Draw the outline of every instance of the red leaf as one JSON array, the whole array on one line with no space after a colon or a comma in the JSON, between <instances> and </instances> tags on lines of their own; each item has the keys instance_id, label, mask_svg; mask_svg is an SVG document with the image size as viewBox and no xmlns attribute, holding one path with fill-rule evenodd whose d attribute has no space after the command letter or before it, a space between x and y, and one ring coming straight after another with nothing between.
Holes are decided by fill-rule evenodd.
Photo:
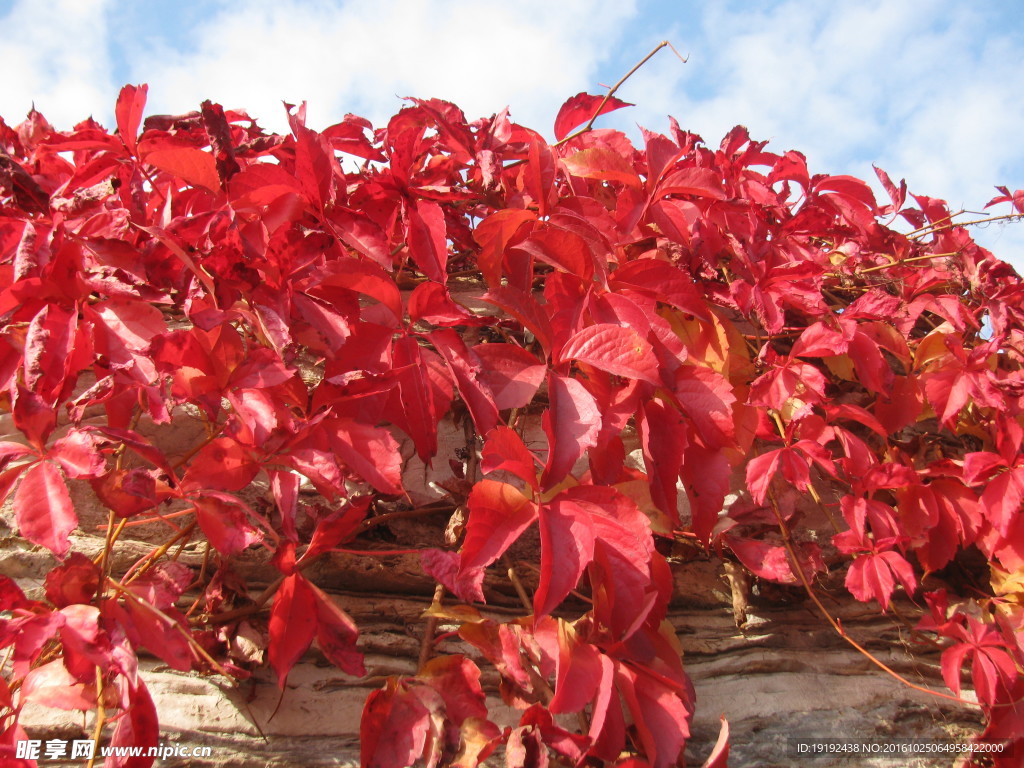
<instances>
[{"instance_id":1,"label":"red leaf","mask_svg":"<svg viewBox=\"0 0 1024 768\"><path fill-rule=\"evenodd\" d=\"M225 555L237 554L262 539L262 534L252 526L244 509L240 506L241 502L233 503L211 493L191 500L195 508L197 520L201 529L215 549Z\"/></svg>"},{"instance_id":2,"label":"red leaf","mask_svg":"<svg viewBox=\"0 0 1024 768\"><path fill-rule=\"evenodd\" d=\"M650 478L651 497L656 506L668 515L675 525L679 523L677 498L677 485L687 443L685 425L682 415L677 409L657 400L651 400L641 406L637 414L637 428L640 435L644 464Z\"/></svg>"},{"instance_id":3,"label":"red leaf","mask_svg":"<svg viewBox=\"0 0 1024 768\"><path fill-rule=\"evenodd\" d=\"M417 200L414 206L406 207L405 214L406 240L413 259L422 273L431 280L444 284L447 278L446 270L447 260L446 225L442 208L436 203L424 200Z\"/></svg>"},{"instance_id":4,"label":"red leaf","mask_svg":"<svg viewBox=\"0 0 1024 768\"><path fill-rule=\"evenodd\" d=\"M676 370L673 395L678 405L693 421L698 434L707 448L721 448L730 446L734 443L735 431L732 407L736 400L729 381L716 371L697 365L683 365Z\"/></svg>"},{"instance_id":5,"label":"red leaf","mask_svg":"<svg viewBox=\"0 0 1024 768\"><path fill-rule=\"evenodd\" d=\"M724 538L729 547L747 569L761 578L781 584L800 584L800 578L794 573L786 547L770 540L750 539L727 534ZM815 573L826 570L819 546L810 541L796 547L800 568L808 578L812 578Z\"/></svg>"},{"instance_id":6,"label":"red leaf","mask_svg":"<svg viewBox=\"0 0 1024 768\"><path fill-rule=\"evenodd\" d=\"M719 174L709 168L689 167L667 174L657 186L652 199L659 199L670 194L678 194L722 200L727 199Z\"/></svg>"},{"instance_id":7,"label":"red leaf","mask_svg":"<svg viewBox=\"0 0 1024 768\"><path fill-rule=\"evenodd\" d=\"M867 602L877 598L884 612L888 607L897 578L910 596L915 592L917 582L911 566L899 553L891 551L876 553L868 553L856 558L850 567L845 580L846 587L855 598L862 602Z\"/></svg>"},{"instance_id":8,"label":"red leaf","mask_svg":"<svg viewBox=\"0 0 1024 768\"><path fill-rule=\"evenodd\" d=\"M493 393L481 377L483 366L482 362L472 350L468 349L460 336L453 329L445 328L430 332L429 337L434 346L448 364L459 392L470 411L478 434L485 435L498 423L499 416Z\"/></svg>"},{"instance_id":9,"label":"red leaf","mask_svg":"<svg viewBox=\"0 0 1024 768\"><path fill-rule=\"evenodd\" d=\"M209 153L193 147L174 145L156 140L144 140L139 146L139 151L142 161L195 187L201 187L215 193L220 191L220 178L217 171L215 158Z\"/></svg>"},{"instance_id":10,"label":"red leaf","mask_svg":"<svg viewBox=\"0 0 1024 768\"><path fill-rule=\"evenodd\" d=\"M529 237L514 246L513 251L521 251L561 271L588 281L593 277L595 265L593 256L587 242L581 235L569 230L547 224L535 228Z\"/></svg>"},{"instance_id":11,"label":"red leaf","mask_svg":"<svg viewBox=\"0 0 1024 768\"><path fill-rule=\"evenodd\" d=\"M518 433L506 426L500 425L489 433L485 441L481 458L481 470L486 473L498 471L507 471L517 476L536 490L539 489L536 466L536 459L526 447Z\"/></svg>"},{"instance_id":12,"label":"red leaf","mask_svg":"<svg viewBox=\"0 0 1024 768\"><path fill-rule=\"evenodd\" d=\"M365 256L381 268L391 270L395 266L388 239L382 229L368 217L338 208L329 213L333 226L333 230L344 243L357 252ZM395 317L401 318L400 311Z\"/></svg>"},{"instance_id":13,"label":"red leaf","mask_svg":"<svg viewBox=\"0 0 1024 768\"><path fill-rule=\"evenodd\" d=\"M652 675L630 669L620 664L616 671L616 685L631 713L640 743L653 768L670 768L675 765L678 757L690 735L690 721L693 711L674 691Z\"/></svg>"},{"instance_id":14,"label":"red leaf","mask_svg":"<svg viewBox=\"0 0 1024 768\"><path fill-rule=\"evenodd\" d=\"M489 387L494 398L495 406L500 410L524 407L530 403L546 374L547 369L532 353L515 345L506 343L490 343L474 347L473 351L482 362L482 368L479 374L480 379Z\"/></svg>"},{"instance_id":15,"label":"red leaf","mask_svg":"<svg viewBox=\"0 0 1024 768\"><path fill-rule=\"evenodd\" d=\"M131 592L159 610L170 609L193 581L193 573L189 567L176 561L164 561L156 564L139 577L130 582L127 587Z\"/></svg>"},{"instance_id":16,"label":"red leaf","mask_svg":"<svg viewBox=\"0 0 1024 768\"><path fill-rule=\"evenodd\" d=\"M334 512L320 519L311 538L310 543L299 562L308 561L344 542L351 540L357 532L369 509L370 496L351 498L349 505L345 508Z\"/></svg>"},{"instance_id":17,"label":"red leaf","mask_svg":"<svg viewBox=\"0 0 1024 768\"><path fill-rule=\"evenodd\" d=\"M323 427L337 456L350 468L382 493L396 495L402 493L401 470L402 462L398 444L390 432L383 428L359 423L351 419L338 417L325 421Z\"/></svg>"},{"instance_id":18,"label":"red leaf","mask_svg":"<svg viewBox=\"0 0 1024 768\"><path fill-rule=\"evenodd\" d=\"M721 714L720 718L721 724L720 733L715 745L707 760L703 763L702 768L728 768L728 759L730 750L729 737L729 724L725 716Z\"/></svg>"},{"instance_id":19,"label":"red leaf","mask_svg":"<svg viewBox=\"0 0 1024 768\"><path fill-rule=\"evenodd\" d=\"M534 615L539 618L550 614L576 586L587 565L593 560L595 537L589 510L561 494L550 503L541 507L539 522L541 545L540 579L534 598Z\"/></svg>"},{"instance_id":20,"label":"red leaf","mask_svg":"<svg viewBox=\"0 0 1024 768\"><path fill-rule=\"evenodd\" d=\"M636 172L628 161L619 154L609 149L596 147L581 150L564 158L562 162L573 176L604 181L618 182L637 190L641 188L641 181Z\"/></svg>"},{"instance_id":21,"label":"red leaf","mask_svg":"<svg viewBox=\"0 0 1024 768\"><path fill-rule=\"evenodd\" d=\"M995 529L1005 536L1008 532L1015 516L1019 514L1021 501L1024 497L1024 464L1008 470L997 475L987 483L981 497L981 505L983 513Z\"/></svg>"},{"instance_id":22,"label":"red leaf","mask_svg":"<svg viewBox=\"0 0 1024 768\"><path fill-rule=\"evenodd\" d=\"M22 476L13 500L16 519L21 535L33 543L45 547L61 558L70 550L69 535L76 527L78 520L70 495L60 472L53 463L42 461L31 466Z\"/></svg>"},{"instance_id":23,"label":"red leaf","mask_svg":"<svg viewBox=\"0 0 1024 768\"><path fill-rule=\"evenodd\" d=\"M549 488L563 479L572 470L573 466L586 450L596 445L601 425L601 415L595 399L578 380L551 372L548 378L549 408L542 417L542 426L548 438L549 451L541 483L544 488Z\"/></svg>"},{"instance_id":24,"label":"red leaf","mask_svg":"<svg viewBox=\"0 0 1024 768\"><path fill-rule=\"evenodd\" d=\"M101 575L99 570L92 560L79 552L73 552L63 563L50 571L45 578L45 586L46 598L58 608L62 608L72 604L90 604L99 587Z\"/></svg>"},{"instance_id":25,"label":"red leaf","mask_svg":"<svg viewBox=\"0 0 1024 768\"><path fill-rule=\"evenodd\" d=\"M506 247L525 223L537 220L536 212L524 209L504 209L493 212L478 224L473 233L474 240L482 247L476 261L485 280L490 287L497 288L500 282L503 255Z\"/></svg>"},{"instance_id":26,"label":"red leaf","mask_svg":"<svg viewBox=\"0 0 1024 768\"><path fill-rule=\"evenodd\" d=\"M96 693L94 685L83 684L69 672L60 658L32 669L25 677L20 690L20 703L30 702L63 710L92 710L96 705Z\"/></svg>"},{"instance_id":27,"label":"red leaf","mask_svg":"<svg viewBox=\"0 0 1024 768\"><path fill-rule=\"evenodd\" d=\"M460 578L465 576L468 572L488 566L500 557L508 548L538 516L537 506L512 485L485 479L474 485L467 503L470 512L461 554ZM481 593L473 598L482 601L483 597Z\"/></svg>"},{"instance_id":28,"label":"red leaf","mask_svg":"<svg viewBox=\"0 0 1024 768\"><path fill-rule=\"evenodd\" d=\"M393 678L389 678L385 688L371 692L364 706L360 728L360 743L361 765L365 768L407 768L415 764L423 755L431 728L430 710L419 699Z\"/></svg>"},{"instance_id":29,"label":"red leaf","mask_svg":"<svg viewBox=\"0 0 1024 768\"><path fill-rule=\"evenodd\" d=\"M560 141L570 134L574 129L586 123L595 117L625 107L634 105L620 100L613 96L606 97L593 95L582 92L567 100L560 108L554 123L554 133L556 141Z\"/></svg>"},{"instance_id":30,"label":"red leaf","mask_svg":"<svg viewBox=\"0 0 1024 768\"><path fill-rule=\"evenodd\" d=\"M614 289L626 289L637 292L673 306L682 311L705 320L709 318L707 303L696 287L691 276L668 262L651 258L642 258L625 263L613 271L609 277L609 285Z\"/></svg>"},{"instance_id":31,"label":"red leaf","mask_svg":"<svg viewBox=\"0 0 1024 768\"><path fill-rule=\"evenodd\" d=\"M206 444L191 461L181 483L183 489L187 491L205 488L234 491L247 487L260 470L260 465L251 457L251 452L230 437L219 437Z\"/></svg>"},{"instance_id":32,"label":"red leaf","mask_svg":"<svg viewBox=\"0 0 1024 768\"><path fill-rule=\"evenodd\" d=\"M421 566L425 574L434 579L464 602L473 602L482 596L483 567L471 568L463 572L460 568L460 557L458 553L432 548L419 550Z\"/></svg>"},{"instance_id":33,"label":"red leaf","mask_svg":"<svg viewBox=\"0 0 1024 768\"><path fill-rule=\"evenodd\" d=\"M295 148L295 175L308 200L321 210L332 201L332 176L338 164L331 149L327 145L326 140L318 133L292 120L292 129L296 139Z\"/></svg>"},{"instance_id":34,"label":"red leaf","mask_svg":"<svg viewBox=\"0 0 1024 768\"><path fill-rule=\"evenodd\" d=\"M278 677L280 688L284 688L290 670L309 647L316 632L317 626L318 600L313 587L301 574L294 573L284 578L276 593L269 621L269 640L268 658Z\"/></svg>"},{"instance_id":35,"label":"red leaf","mask_svg":"<svg viewBox=\"0 0 1024 768\"><path fill-rule=\"evenodd\" d=\"M437 425L439 416L436 412L435 402L431 392L431 386L422 352L414 337L404 335L394 343L394 365L398 376L401 405L405 418L404 427L416 446L417 454L424 463L428 463L437 451Z\"/></svg>"},{"instance_id":36,"label":"red leaf","mask_svg":"<svg viewBox=\"0 0 1024 768\"><path fill-rule=\"evenodd\" d=\"M762 454L749 460L746 469L746 484L756 504L763 504L767 496L771 481L778 467L782 453L789 449L776 449Z\"/></svg>"},{"instance_id":37,"label":"red leaf","mask_svg":"<svg viewBox=\"0 0 1024 768\"><path fill-rule=\"evenodd\" d=\"M517 289L505 285L497 288L493 288L483 296L483 300L495 305L514 317L535 336L546 353L550 352L552 335L551 322L543 307L530 295Z\"/></svg>"},{"instance_id":38,"label":"red leaf","mask_svg":"<svg viewBox=\"0 0 1024 768\"><path fill-rule=\"evenodd\" d=\"M690 504L691 512L691 526L694 533L701 542L707 543L710 539L712 531L724 506L725 496L729 493L732 468L726 455L722 450L712 450L693 444L685 448L681 474Z\"/></svg>"},{"instance_id":39,"label":"red leaf","mask_svg":"<svg viewBox=\"0 0 1024 768\"><path fill-rule=\"evenodd\" d=\"M610 324L596 324L583 329L570 338L559 353L559 360L577 360L616 375L658 384L660 380L658 362L653 352L653 346L631 328Z\"/></svg>"},{"instance_id":40,"label":"red leaf","mask_svg":"<svg viewBox=\"0 0 1024 768\"><path fill-rule=\"evenodd\" d=\"M228 187L232 203L232 207L236 210L254 209L269 205L285 194L301 195L301 189L295 176L277 165L267 164L258 164L247 167L231 177Z\"/></svg>"},{"instance_id":41,"label":"red leaf","mask_svg":"<svg viewBox=\"0 0 1024 768\"><path fill-rule=\"evenodd\" d=\"M649 520L638 508L633 500L610 487L580 485L564 490L540 509L541 549L541 577L534 601L536 616L545 615L558 605L575 586L586 566L596 558L604 571L603 584L608 590L605 620L612 630L621 633L645 614L644 607L652 581L651 562L655 554Z\"/></svg>"},{"instance_id":42,"label":"red leaf","mask_svg":"<svg viewBox=\"0 0 1024 768\"><path fill-rule=\"evenodd\" d=\"M454 301L444 285L434 282L424 282L417 286L410 297L408 307L410 318L413 322L420 321L442 326L465 325L479 325L486 322L484 318L478 317Z\"/></svg>"},{"instance_id":43,"label":"red leaf","mask_svg":"<svg viewBox=\"0 0 1024 768\"><path fill-rule=\"evenodd\" d=\"M69 432L55 443L48 451L48 458L58 463L70 479L92 479L102 474L106 468L106 463L100 451L100 441L94 433L76 429Z\"/></svg>"},{"instance_id":44,"label":"red leaf","mask_svg":"<svg viewBox=\"0 0 1024 768\"><path fill-rule=\"evenodd\" d=\"M127 470L111 470L100 479L94 480L91 484L99 499L121 518L128 518L154 507L161 502L157 492L156 471L135 468Z\"/></svg>"},{"instance_id":45,"label":"red leaf","mask_svg":"<svg viewBox=\"0 0 1024 768\"><path fill-rule=\"evenodd\" d=\"M336 604L334 600L310 582L305 583L315 598L317 629L317 641L320 649L328 660L350 675L363 678L366 674L362 653L355 647L358 637L358 628L350 616Z\"/></svg>"},{"instance_id":46,"label":"red leaf","mask_svg":"<svg viewBox=\"0 0 1024 768\"><path fill-rule=\"evenodd\" d=\"M444 701L446 717L457 727L470 718L486 719L488 714L484 692L480 684L480 670L474 662L461 655L453 655L433 658L420 671L418 676L439 693Z\"/></svg>"},{"instance_id":47,"label":"red leaf","mask_svg":"<svg viewBox=\"0 0 1024 768\"><path fill-rule=\"evenodd\" d=\"M182 631L183 625L175 620L182 615L171 608L159 613L130 600L123 605L130 618L131 628L134 632L129 631L129 636L136 645L144 646L161 659L170 667L179 671L191 670L194 656L189 643Z\"/></svg>"},{"instance_id":48,"label":"red leaf","mask_svg":"<svg viewBox=\"0 0 1024 768\"><path fill-rule=\"evenodd\" d=\"M25 437L40 453L44 452L47 439L56 427L57 411L39 395L31 390L25 388L19 383L11 392L13 402L12 413L14 424Z\"/></svg>"},{"instance_id":49,"label":"red leaf","mask_svg":"<svg viewBox=\"0 0 1024 768\"><path fill-rule=\"evenodd\" d=\"M813 181L813 192L818 193L824 192L834 194L845 199L862 205L874 212L877 205L871 189L865 182L852 176L841 175L825 176Z\"/></svg>"},{"instance_id":50,"label":"red leaf","mask_svg":"<svg viewBox=\"0 0 1024 768\"><path fill-rule=\"evenodd\" d=\"M148 768L154 763L155 757L149 756L149 748L157 746L160 737L157 711L147 688L141 678L136 678L134 684L122 683L128 689L127 698L129 705L118 720L110 741L110 747L117 750L104 762L104 768ZM133 754L134 750L121 750L117 747L141 747L140 754Z\"/></svg>"},{"instance_id":51,"label":"red leaf","mask_svg":"<svg viewBox=\"0 0 1024 768\"><path fill-rule=\"evenodd\" d=\"M538 620L534 633L539 642L547 642L547 652L556 659L556 676L555 695L547 705L552 714L581 711L599 695L599 689L611 688L613 682L605 676L600 652L593 645L580 641L573 627L563 620L548 617Z\"/></svg>"},{"instance_id":52,"label":"red leaf","mask_svg":"<svg viewBox=\"0 0 1024 768\"><path fill-rule=\"evenodd\" d=\"M129 152L134 155L136 151L138 130L141 123L147 98L148 84L142 84L138 86L125 85L121 90L116 103L115 116L119 135Z\"/></svg>"},{"instance_id":53,"label":"red leaf","mask_svg":"<svg viewBox=\"0 0 1024 768\"><path fill-rule=\"evenodd\" d=\"M24 385L49 403L55 401L59 395L69 372L67 368L75 341L78 322L78 313L66 310L56 305L46 305L32 319L26 332L24 354Z\"/></svg>"}]
</instances>

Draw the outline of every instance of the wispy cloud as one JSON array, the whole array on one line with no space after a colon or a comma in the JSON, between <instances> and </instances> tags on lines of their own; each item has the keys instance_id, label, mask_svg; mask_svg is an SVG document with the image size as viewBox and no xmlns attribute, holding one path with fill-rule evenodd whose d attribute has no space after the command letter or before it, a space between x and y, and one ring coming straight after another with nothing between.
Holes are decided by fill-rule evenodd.
<instances>
[{"instance_id":1,"label":"wispy cloud","mask_svg":"<svg viewBox=\"0 0 1024 768\"><path fill-rule=\"evenodd\" d=\"M507 2L443 0L427 3L410 0L339 3L290 1L223 4L206 23L188 33L189 46L175 51L156 39L141 38L137 44L147 48L149 55L133 57L132 79L150 82L153 106L172 112L191 108L207 97L229 106L243 106L268 126L281 128L284 124L281 102L308 100L310 124L324 127L349 112L356 112L380 123L402 106L398 96L441 97L458 103L471 119L492 114L511 103L515 119L528 124L548 125L562 100L591 84L600 61L614 48L633 10L631 1L597 0Z\"/></svg>"},{"instance_id":2,"label":"wispy cloud","mask_svg":"<svg viewBox=\"0 0 1024 768\"><path fill-rule=\"evenodd\" d=\"M33 104L53 123L68 127L94 113L101 104L104 110L114 90L108 53L106 14L110 0L18 0L0 19L0 58L4 71L4 84L0 92L0 113L9 123L16 124L22 120Z\"/></svg>"}]
</instances>

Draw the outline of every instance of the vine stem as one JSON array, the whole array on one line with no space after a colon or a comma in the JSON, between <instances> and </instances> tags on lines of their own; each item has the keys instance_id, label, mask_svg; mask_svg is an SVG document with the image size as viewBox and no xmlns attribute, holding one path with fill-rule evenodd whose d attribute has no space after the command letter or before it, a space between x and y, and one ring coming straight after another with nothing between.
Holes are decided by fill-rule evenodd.
<instances>
[{"instance_id":1,"label":"vine stem","mask_svg":"<svg viewBox=\"0 0 1024 768\"><path fill-rule=\"evenodd\" d=\"M420 646L417 668L418 673L422 673L431 657L434 643L434 639L439 622L438 616L429 616L426 620L424 631ZM445 588L443 584L438 583L435 587L432 604L440 606L445 592Z\"/></svg>"},{"instance_id":2,"label":"vine stem","mask_svg":"<svg viewBox=\"0 0 1024 768\"><path fill-rule=\"evenodd\" d=\"M96 720L93 731L94 753L88 760L86 768L94 768L96 757L96 752L98 751L103 729L106 722L106 711L103 704L104 683L103 674L99 666L95 666L96 682L96 695L97 699L96 714Z\"/></svg>"}]
</instances>

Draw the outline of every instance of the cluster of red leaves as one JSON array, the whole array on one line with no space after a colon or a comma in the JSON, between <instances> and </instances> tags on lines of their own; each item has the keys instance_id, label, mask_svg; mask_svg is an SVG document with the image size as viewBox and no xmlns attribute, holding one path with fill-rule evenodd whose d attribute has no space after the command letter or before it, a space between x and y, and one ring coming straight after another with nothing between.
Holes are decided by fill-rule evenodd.
<instances>
[{"instance_id":1,"label":"cluster of red leaves","mask_svg":"<svg viewBox=\"0 0 1024 768\"><path fill-rule=\"evenodd\" d=\"M810 175L800 153L773 154L738 127L714 150L672 122L668 136L644 131L641 149L613 130L571 131L623 102L580 94L558 113L555 146L501 114L471 123L449 102L413 100L380 130L354 115L318 133L305 125L303 109L289 108L290 136L266 135L248 116L205 101L198 113L142 119L147 88L126 86L117 102L115 134L90 120L58 132L37 111L15 129L0 121L0 403L19 434L0 445L0 498L10 498L20 536L60 558L39 601L0 576L0 647L11 648L0 690L0 750L25 737L16 719L25 703L108 713L114 745L156 743L159 722L136 661L143 648L173 667L245 675L225 654L226 633L209 624L230 592L232 556L262 546L281 575L269 616L269 659L281 682L315 638L323 654L350 675L364 674L355 623L302 572L308 563L364 532L378 502L403 494L400 440L409 440L423 461L437 460L439 421L460 413L481 441L462 536L451 550L424 550L423 569L465 604L484 602L484 573L535 523L540 530L540 578L529 617L499 623L466 606L432 613L461 623L460 637L501 674L501 696L524 712L517 727L501 729L489 719L478 666L466 656L439 657L370 695L361 728L366 766L475 765L502 745L509 765L546 766L550 762L674 766L687 740L695 700L667 614L673 578L657 541L680 535L735 557L760 578L795 584L837 565L854 597L888 608L897 587L930 607L919 628L947 643L941 670L955 693L965 664L990 724L984 737L1023 742L1024 646L1023 284L1013 270L976 245L941 200L914 196L878 171L891 201L879 205L867 183L847 176ZM94 562L73 548L77 518L67 482L87 481L111 514L107 548ZM111 574L109 554L126 524L164 523L169 538L124 574ZM183 412L206 423L208 437L185 456L168 456L150 435ZM965 594L921 586L966 553L980 554L985 566ZM816 541L790 487L842 513L832 543ZM173 555L198 537L216 554L200 579ZM547 446L530 450L517 427L521 413L539 414ZM469 282L494 311L486 316L453 298ZM253 509L243 491L266 487L270 511ZM564 601L575 591L590 601L582 616ZM709 765L725 764L725 730ZM110 765L147 766L149 758L117 758ZM299 497L302 485L316 488L319 504ZM998 197L1023 212L1022 194Z\"/></svg>"}]
</instances>

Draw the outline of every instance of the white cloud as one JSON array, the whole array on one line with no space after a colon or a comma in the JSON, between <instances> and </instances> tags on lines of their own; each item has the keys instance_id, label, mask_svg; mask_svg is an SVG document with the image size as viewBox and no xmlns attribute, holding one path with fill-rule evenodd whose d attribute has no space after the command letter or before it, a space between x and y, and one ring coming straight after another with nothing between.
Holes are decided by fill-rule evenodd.
<instances>
[{"instance_id":1,"label":"white cloud","mask_svg":"<svg viewBox=\"0 0 1024 768\"><path fill-rule=\"evenodd\" d=\"M208 97L228 107L244 107L264 125L280 130L285 126L281 101L309 101L309 123L322 128L350 112L360 113L379 124L403 106L398 96L439 97L458 103L470 119L491 114L511 103L514 119L532 126L549 127L560 103L579 90L590 87L601 59L614 48L633 7L631 2L575 0L508 3L485 0L439 0L429 3L407 0L354 1L342 4L293 0L223 5L206 25L192 31L194 37L187 49L171 51L148 39L139 42L149 50L146 56L133 56L133 81L149 81L151 107L159 111L186 111Z\"/></svg>"},{"instance_id":2,"label":"white cloud","mask_svg":"<svg viewBox=\"0 0 1024 768\"><path fill-rule=\"evenodd\" d=\"M0 91L0 113L11 126L20 123L33 104L52 124L68 127L94 113L98 120L108 109L108 104L116 93L111 78L111 68L108 54L105 17L110 0L18 0L0 21L0 58L4 71L4 83Z\"/></svg>"}]
</instances>

